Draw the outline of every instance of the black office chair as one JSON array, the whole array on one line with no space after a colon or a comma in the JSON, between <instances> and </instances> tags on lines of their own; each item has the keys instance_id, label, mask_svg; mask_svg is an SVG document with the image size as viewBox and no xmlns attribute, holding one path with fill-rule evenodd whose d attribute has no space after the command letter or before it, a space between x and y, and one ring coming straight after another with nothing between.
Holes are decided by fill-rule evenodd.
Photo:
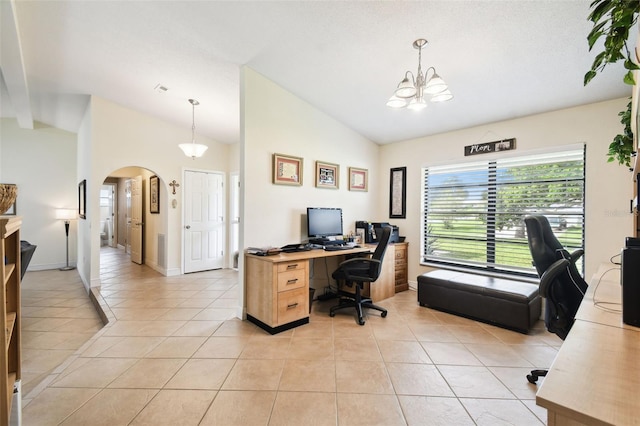
<instances>
[{"instance_id":1,"label":"black office chair","mask_svg":"<svg viewBox=\"0 0 640 426\"><path fill-rule=\"evenodd\" d=\"M548 331L554 333L564 340L569 332L575 320L575 315L587 289L588 285L581 276L576 267L576 262L585 252L581 249L569 253L556 238L547 218L541 215L531 215L525 217L524 221L526 226L529 246L534 265L540 278L539 291L540 296L546 299L545 318L545 324ZM535 384L538 378L547 374L547 370L532 370L527 377L528 381Z\"/></svg>"},{"instance_id":2,"label":"black office chair","mask_svg":"<svg viewBox=\"0 0 640 426\"><path fill-rule=\"evenodd\" d=\"M340 287L340 282L344 281L347 286L351 287L355 285L354 293L338 290L338 294L341 298L338 305L331 307L329 316L334 317L337 310L350 307L356 309L359 324L364 325L363 307L380 311L382 317L387 317L387 310L372 303L371 298L363 298L361 294L364 282L375 282L378 278L382 270L382 263L384 256L392 230L392 227L383 227L381 236L378 239L378 244L372 258L354 258L346 260L340 264L339 268L331 275L338 283L338 287Z\"/></svg>"}]
</instances>

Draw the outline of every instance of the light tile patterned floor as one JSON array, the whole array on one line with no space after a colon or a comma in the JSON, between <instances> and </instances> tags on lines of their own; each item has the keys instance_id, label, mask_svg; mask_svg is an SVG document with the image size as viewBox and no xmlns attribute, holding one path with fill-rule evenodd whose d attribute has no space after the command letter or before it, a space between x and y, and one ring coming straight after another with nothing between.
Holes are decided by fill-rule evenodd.
<instances>
[{"instance_id":1,"label":"light tile patterned floor","mask_svg":"<svg viewBox=\"0 0 640 426\"><path fill-rule=\"evenodd\" d=\"M43 366L42 371L50 371L42 384L35 386L25 395L23 415L24 425L348 425L544 425L547 412L534 404L536 387L526 382L525 374L533 367L544 368L550 365L562 341L545 331L542 323L528 336L418 306L415 291L406 291L380 303L390 310L386 319L373 312L362 327L348 310L329 318L328 309L336 301L314 302L310 324L273 336L247 322L233 318L238 291L237 272L222 270L166 278L149 268L133 264L118 250L108 250L102 254L102 302L112 320L79 348L57 341L64 324L52 330L41 330L38 339L56 341L69 355L60 367ZM68 272L53 271L30 274L28 285L45 288L70 281ZM24 309L30 322L36 309ZM33 348L25 347L25 359Z\"/></svg>"}]
</instances>

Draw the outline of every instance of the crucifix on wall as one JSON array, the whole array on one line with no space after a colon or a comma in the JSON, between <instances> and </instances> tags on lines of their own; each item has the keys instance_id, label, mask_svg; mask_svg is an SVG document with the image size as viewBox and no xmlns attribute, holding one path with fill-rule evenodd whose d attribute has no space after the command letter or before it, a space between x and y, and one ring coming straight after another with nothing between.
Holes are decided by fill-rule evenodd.
<instances>
[{"instance_id":1,"label":"crucifix on wall","mask_svg":"<svg viewBox=\"0 0 640 426\"><path fill-rule=\"evenodd\" d=\"M176 188L180 186L180 184L176 182L175 178L173 181L168 184L172 187L172 194L175 195L176 193Z\"/></svg>"}]
</instances>

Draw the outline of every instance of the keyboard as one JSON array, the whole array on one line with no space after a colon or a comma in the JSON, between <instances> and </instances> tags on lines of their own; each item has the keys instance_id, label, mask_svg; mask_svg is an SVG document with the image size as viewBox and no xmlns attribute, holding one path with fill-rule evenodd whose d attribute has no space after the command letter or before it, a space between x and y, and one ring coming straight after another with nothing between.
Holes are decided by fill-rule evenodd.
<instances>
[{"instance_id":1,"label":"keyboard","mask_svg":"<svg viewBox=\"0 0 640 426\"><path fill-rule=\"evenodd\" d=\"M324 249L326 251L334 251L349 250L357 247L353 247L344 245L328 245L330 246L325 246Z\"/></svg>"}]
</instances>

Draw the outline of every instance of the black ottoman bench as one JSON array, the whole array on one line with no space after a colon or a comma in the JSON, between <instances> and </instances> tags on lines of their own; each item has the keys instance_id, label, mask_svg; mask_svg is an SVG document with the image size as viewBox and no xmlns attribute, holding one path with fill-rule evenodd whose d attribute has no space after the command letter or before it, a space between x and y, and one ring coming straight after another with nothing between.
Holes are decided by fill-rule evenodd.
<instances>
[{"instance_id":1,"label":"black ottoman bench","mask_svg":"<svg viewBox=\"0 0 640 426\"><path fill-rule=\"evenodd\" d=\"M541 298L538 294L538 285L513 280L445 270L436 270L418 276L418 301L420 305L467 317L525 333L537 322L541 314Z\"/></svg>"}]
</instances>

